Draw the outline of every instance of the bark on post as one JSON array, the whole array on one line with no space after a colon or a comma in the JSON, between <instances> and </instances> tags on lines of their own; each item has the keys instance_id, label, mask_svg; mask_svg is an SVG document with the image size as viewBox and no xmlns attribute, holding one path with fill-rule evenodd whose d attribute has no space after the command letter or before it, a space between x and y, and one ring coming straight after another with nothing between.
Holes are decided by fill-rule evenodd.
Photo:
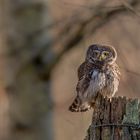
<instances>
[{"instance_id":1,"label":"bark on post","mask_svg":"<svg viewBox=\"0 0 140 140\"><path fill-rule=\"evenodd\" d=\"M140 131L139 127L140 117L140 104L138 99L126 99L126 97L115 97L110 100L101 96L99 97L98 97L95 108L93 113L92 122L89 128L88 127L87 135L84 140L140 140Z\"/></svg>"}]
</instances>

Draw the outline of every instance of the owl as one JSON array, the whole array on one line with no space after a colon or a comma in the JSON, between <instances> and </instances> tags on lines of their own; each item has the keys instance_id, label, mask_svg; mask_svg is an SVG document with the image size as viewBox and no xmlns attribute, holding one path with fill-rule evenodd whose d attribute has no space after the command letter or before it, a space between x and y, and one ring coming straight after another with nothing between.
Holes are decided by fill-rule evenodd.
<instances>
[{"instance_id":1,"label":"owl","mask_svg":"<svg viewBox=\"0 0 140 140\"><path fill-rule=\"evenodd\" d=\"M118 65L116 64L117 54L117 53L114 47L106 45L94 44L90 46L89 45L86 56L85 61L79 66L78 71L78 82L76 88L77 95L72 104L69 108L70 111L75 112L84 112L90 109L95 102L96 99L99 94L103 95L102 96L110 98L113 97L118 89L119 82L120 78L120 73Z\"/></svg>"}]
</instances>

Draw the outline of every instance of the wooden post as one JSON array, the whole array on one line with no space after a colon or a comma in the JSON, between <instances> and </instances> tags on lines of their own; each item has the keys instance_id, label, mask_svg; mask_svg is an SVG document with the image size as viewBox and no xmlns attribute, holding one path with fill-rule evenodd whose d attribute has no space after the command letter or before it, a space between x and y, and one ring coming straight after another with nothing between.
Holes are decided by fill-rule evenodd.
<instances>
[{"instance_id":1,"label":"wooden post","mask_svg":"<svg viewBox=\"0 0 140 140\"><path fill-rule=\"evenodd\" d=\"M126 97L113 97L111 100L107 98L101 96L97 98L96 105L94 108L92 120L91 124L88 129L87 131L87 135L84 140L140 140L140 131L139 127L140 121L140 103L138 99L126 99Z\"/></svg>"}]
</instances>

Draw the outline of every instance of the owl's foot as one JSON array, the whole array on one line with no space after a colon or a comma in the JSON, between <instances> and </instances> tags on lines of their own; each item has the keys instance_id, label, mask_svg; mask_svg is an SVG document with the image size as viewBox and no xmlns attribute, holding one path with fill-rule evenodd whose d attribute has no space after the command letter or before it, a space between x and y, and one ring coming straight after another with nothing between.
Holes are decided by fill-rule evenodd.
<instances>
[{"instance_id":1,"label":"owl's foot","mask_svg":"<svg viewBox=\"0 0 140 140\"><path fill-rule=\"evenodd\" d=\"M92 107L84 108L76 108L72 106L70 106L69 109L69 111L74 112L85 112L90 110L91 108Z\"/></svg>"},{"instance_id":2,"label":"owl's foot","mask_svg":"<svg viewBox=\"0 0 140 140\"><path fill-rule=\"evenodd\" d=\"M91 106L87 103L81 104L81 103L77 97L69 108L69 111L74 112L85 112L91 109Z\"/></svg>"}]
</instances>

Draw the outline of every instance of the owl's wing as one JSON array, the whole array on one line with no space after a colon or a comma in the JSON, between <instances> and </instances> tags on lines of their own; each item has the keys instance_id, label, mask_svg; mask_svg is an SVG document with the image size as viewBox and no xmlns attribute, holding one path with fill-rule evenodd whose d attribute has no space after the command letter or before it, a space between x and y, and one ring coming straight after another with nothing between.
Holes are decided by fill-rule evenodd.
<instances>
[{"instance_id":1,"label":"owl's wing","mask_svg":"<svg viewBox=\"0 0 140 140\"><path fill-rule=\"evenodd\" d=\"M78 80L82 79L82 78L85 74L85 70L86 62L84 62L79 66L78 71Z\"/></svg>"},{"instance_id":2,"label":"owl's wing","mask_svg":"<svg viewBox=\"0 0 140 140\"><path fill-rule=\"evenodd\" d=\"M91 79L91 75L90 71L95 67L92 65L90 65L86 62L84 62L79 66L78 71L78 81L76 89L79 94L79 92L84 93L86 91L89 85Z\"/></svg>"},{"instance_id":3,"label":"owl's wing","mask_svg":"<svg viewBox=\"0 0 140 140\"><path fill-rule=\"evenodd\" d=\"M120 78L121 74L119 66L115 63L113 66L114 68L114 70L116 74L118 81Z\"/></svg>"}]
</instances>

